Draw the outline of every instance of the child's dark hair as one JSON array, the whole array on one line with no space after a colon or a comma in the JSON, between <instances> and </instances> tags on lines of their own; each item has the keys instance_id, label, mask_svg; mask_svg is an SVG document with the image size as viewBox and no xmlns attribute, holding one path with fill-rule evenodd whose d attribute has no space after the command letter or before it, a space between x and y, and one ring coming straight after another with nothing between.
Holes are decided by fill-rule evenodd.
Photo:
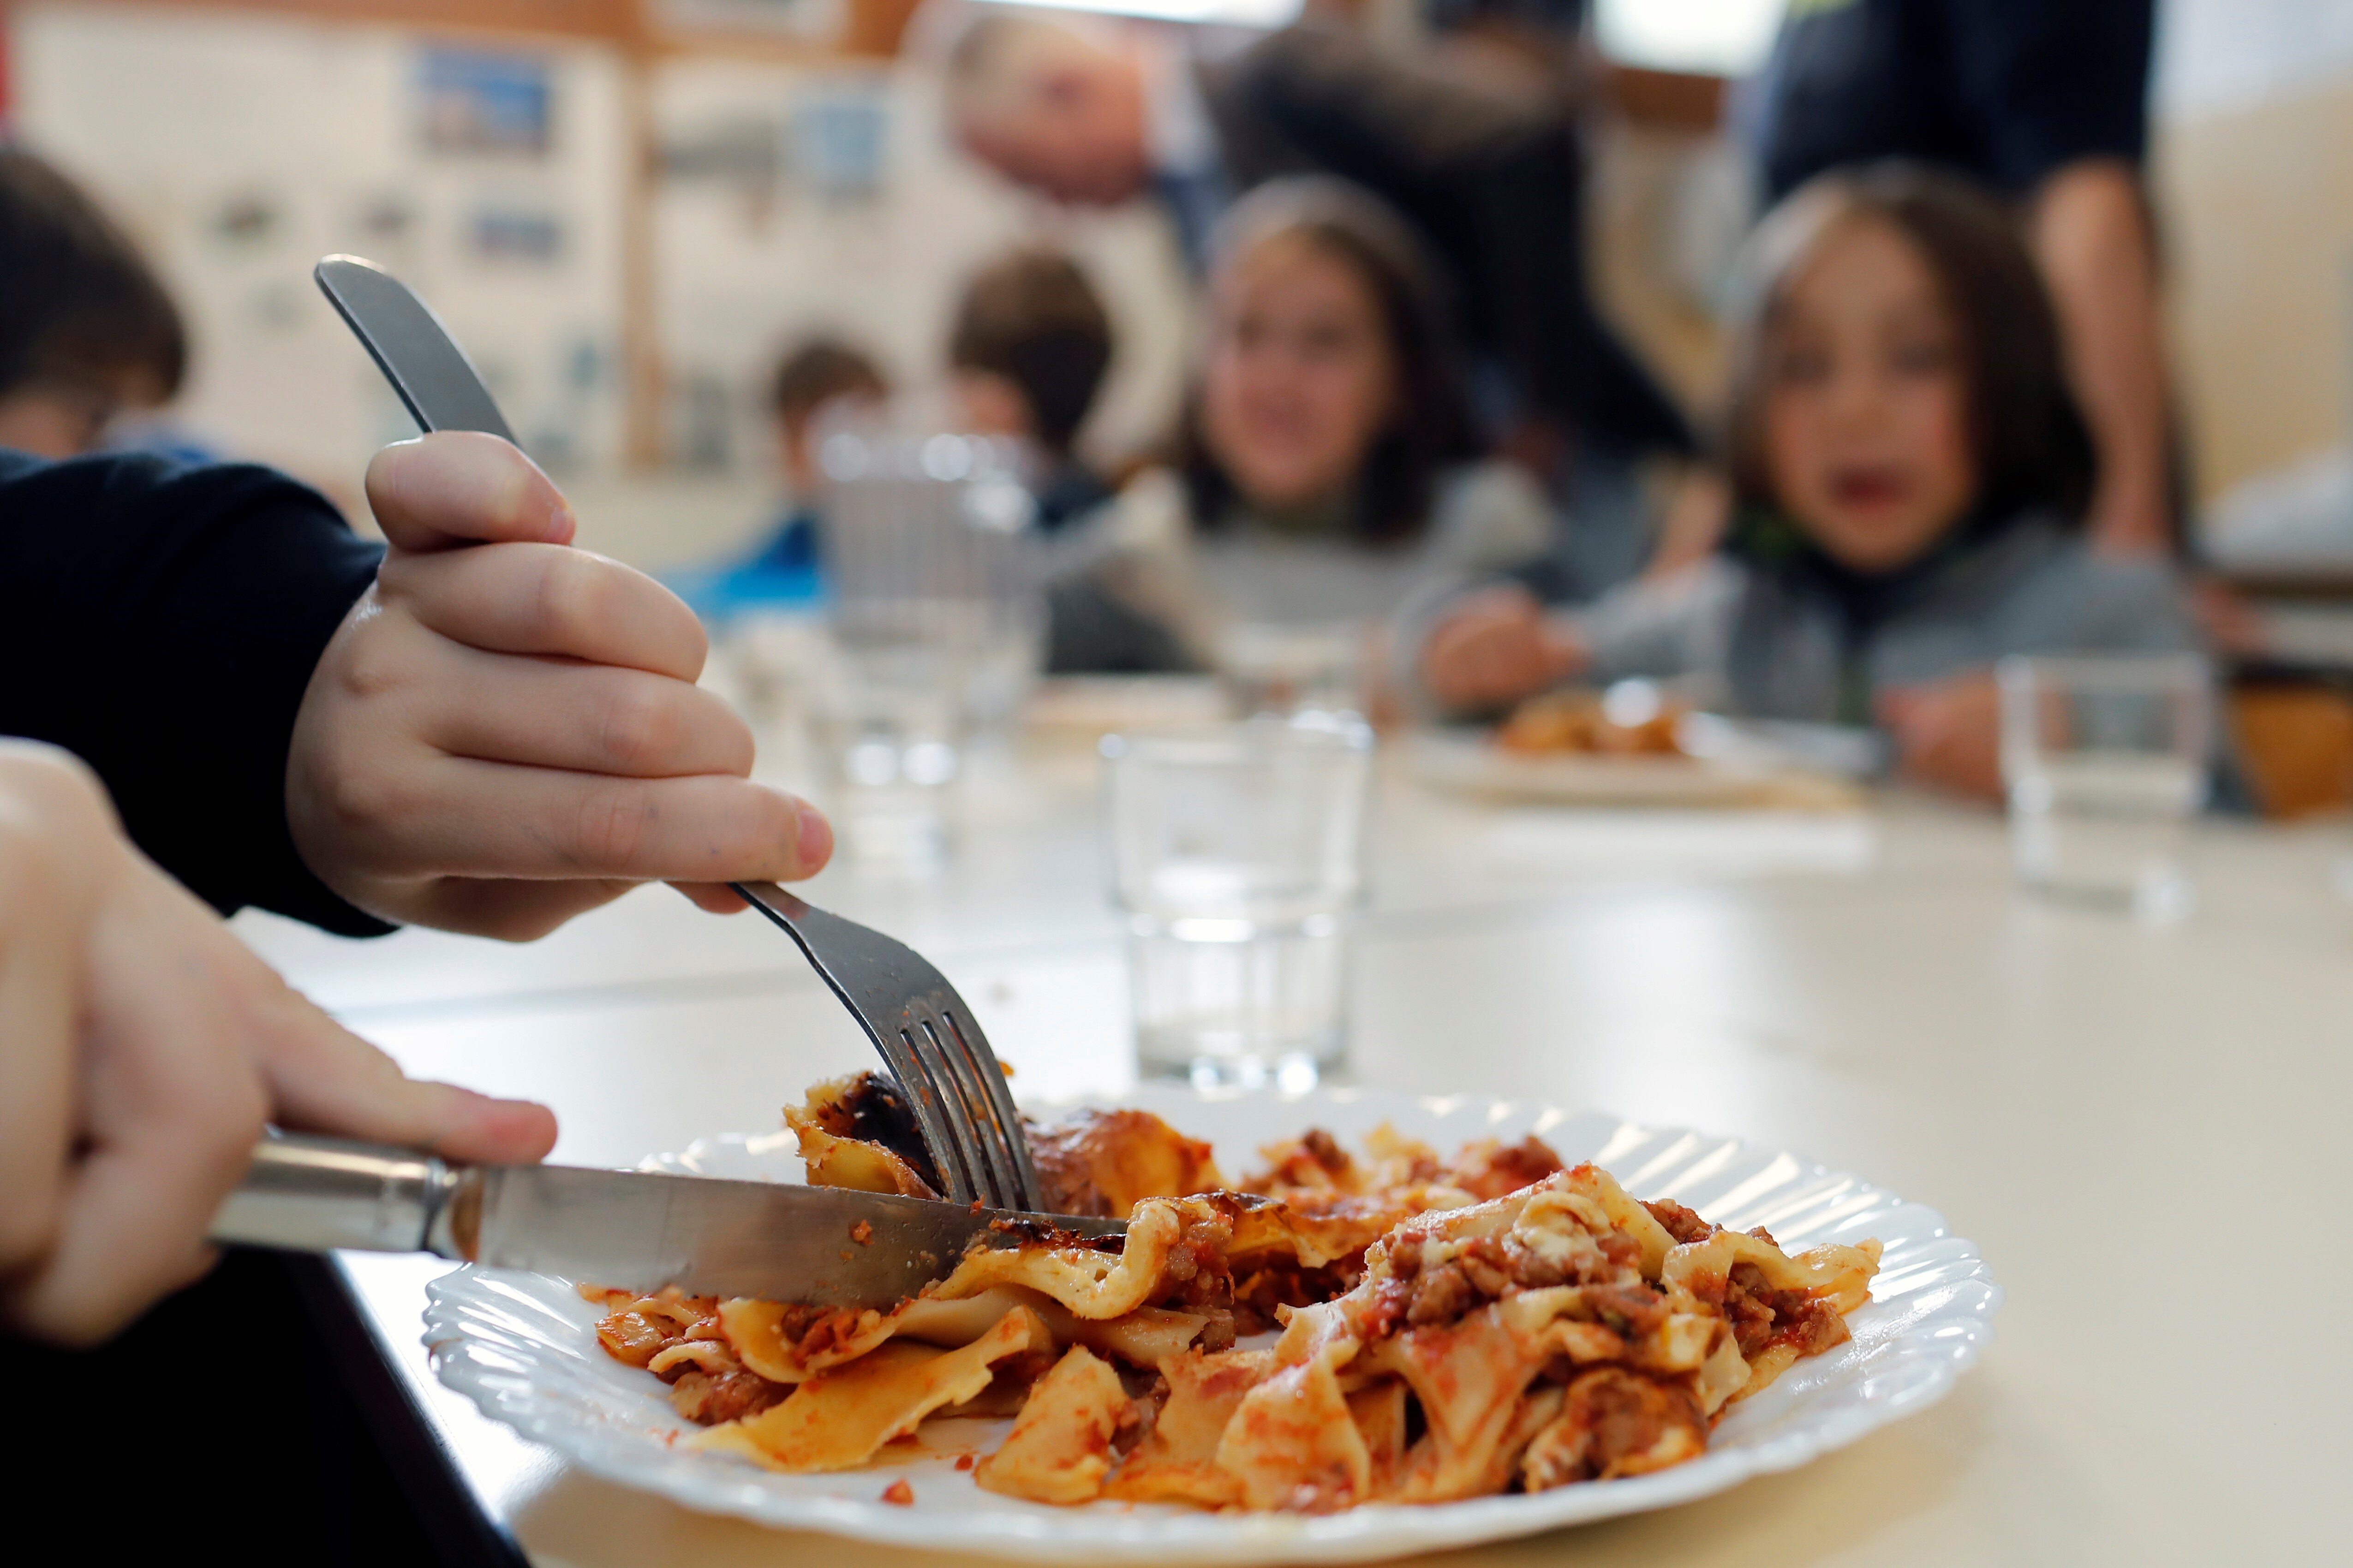
<instances>
[{"instance_id":1,"label":"child's dark hair","mask_svg":"<svg viewBox=\"0 0 2353 1568\"><path fill-rule=\"evenodd\" d=\"M1074 260L1058 251L1036 247L1014 251L976 274L965 289L951 337L950 357L953 367L1000 375L1019 390L1029 405L1037 440L1057 458L1067 457L1101 386L1113 353L1110 319L1099 295Z\"/></svg>"},{"instance_id":2,"label":"child's dark hair","mask_svg":"<svg viewBox=\"0 0 2353 1568\"><path fill-rule=\"evenodd\" d=\"M826 403L841 396L884 397L889 392L887 381L871 359L854 348L831 338L813 338L785 355L773 376L769 396L770 412L779 418L792 421L803 418Z\"/></svg>"},{"instance_id":3,"label":"child's dark hair","mask_svg":"<svg viewBox=\"0 0 2353 1568\"><path fill-rule=\"evenodd\" d=\"M1373 443L1360 475L1356 536L1366 542L1394 543L1416 537L1429 521L1436 479L1442 466L1471 455L1469 416L1444 294L1413 232L1379 198L1335 178L1303 176L1268 182L1235 205L1220 231L1216 267L1277 238L1296 237L1346 265L1367 284L1377 302L1398 384L1390 423ZM1214 529L1227 514L1238 490L1204 443L1196 395L1181 435L1182 465L1196 519Z\"/></svg>"},{"instance_id":4,"label":"child's dark hair","mask_svg":"<svg viewBox=\"0 0 2353 1568\"><path fill-rule=\"evenodd\" d=\"M1723 438L1737 505L1744 510L1776 509L1764 438L1770 342L1789 282L1833 233L1857 218L1887 222L1913 241L1932 273L1955 326L1968 392L1968 441L1978 480L1974 517L1990 525L2031 508L2049 510L2068 526L2080 524L2096 478L2096 457L2084 421L2067 383L2056 314L2013 215L1989 195L1960 178L1894 162L1820 176L1788 197L1760 225L1743 274Z\"/></svg>"},{"instance_id":5,"label":"child's dark hair","mask_svg":"<svg viewBox=\"0 0 2353 1568\"><path fill-rule=\"evenodd\" d=\"M0 146L0 394L43 383L106 384L142 375L159 401L175 393L185 378L188 353L182 317L134 243L75 184L41 158L19 148Z\"/></svg>"}]
</instances>

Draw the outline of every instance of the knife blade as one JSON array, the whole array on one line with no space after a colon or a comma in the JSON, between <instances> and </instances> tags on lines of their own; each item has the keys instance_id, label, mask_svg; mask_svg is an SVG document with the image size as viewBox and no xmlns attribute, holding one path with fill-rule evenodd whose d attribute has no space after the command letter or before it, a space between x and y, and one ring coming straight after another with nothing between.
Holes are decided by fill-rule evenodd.
<instances>
[{"instance_id":1,"label":"knife blade","mask_svg":"<svg viewBox=\"0 0 2353 1568\"><path fill-rule=\"evenodd\" d=\"M1064 1215L1028 1215L951 1203L796 1184L561 1166L450 1166L427 1154L328 1139L284 1136L263 1140L246 1178L215 1216L212 1240L293 1249L417 1252L643 1292L675 1284L689 1293L883 1310L948 1273L971 1244L1012 1245L1041 1225L1094 1238L1124 1237L1125 1222Z\"/></svg>"},{"instance_id":2,"label":"knife blade","mask_svg":"<svg viewBox=\"0 0 2353 1568\"><path fill-rule=\"evenodd\" d=\"M354 256L331 255L315 264L314 280L368 352L419 426L424 431L465 430L489 433L519 446L480 374L435 313L410 289L374 263Z\"/></svg>"}]
</instances>

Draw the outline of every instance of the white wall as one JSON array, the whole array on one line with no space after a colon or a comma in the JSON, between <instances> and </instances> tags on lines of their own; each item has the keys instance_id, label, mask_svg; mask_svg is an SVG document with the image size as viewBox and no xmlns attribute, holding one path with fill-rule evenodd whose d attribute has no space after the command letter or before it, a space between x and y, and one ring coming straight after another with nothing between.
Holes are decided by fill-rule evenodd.
<instances>
[{"instance_id":1,"label":"white wall","mask_svg":"<svg viewBox=\"0 0 2353 1568\"><path fill-rule=\"evenodd\" d=\"M866 346L902 384L921 384L940 374L950 321L963 279L999 250L1024 238L1054 240L1075 253L1108 300L1118 342L1113 374L1087 436L1101 448L1126 450L1158 435L1173 412L1182 384L1187 301L1183 272L1165 223L1148 205L1102 213L1063 213L1022 195L953 152L938 123L936 84L916 68L808 67L690 57L663 64L652 94L659 139L670 144L710 139L717 127L788 119L810 96L864 88L882 93L890 113L882 186L871 197L832 198L791 177L762 197L758 187L711 177L667 182L655 205L660 336L672 379L713 378L732 390L744 420L737 441L751 461L766 432L754 426L760 389L780 352L819 330Z\"/></svg>"},{"instance_id":2,"label":"white wall","mask_svg":"<svg viewBox=\"0 0 2353 1568\"><path fill-rule=\"evenodd\" d=\"M544 159L427 152L418 127L416 80L427 33L271 16L40 0L8 11L17 132L90 185L148 245L192 321L196 371L176 414L223 449L282 464L351 500L368 452L412 427L308 279L316 258L341 249L373 256L411 283L442 314L486 373L525 444L584 479L617 467L621 445L622 212L628 156L622 58L596 44L531 47L553 72L554 132ZM1058 214L1018 195L950 150L936 121L936 89L916 70L671 57L655 66L649 89L658 144L689 141L718 125L765 121L786 142L794 107L812 95L873 83L889 107L885 177L871 198L830 200L791 173L754 200L739 181L667 178L654 196L656 314L675 431L684 426L685 388L716 384L732 402L732 472L754 479L769 463L757 395L779 351L818 327L866 344L909 384L938 376L955 290L967 271L1020 236L1054 237L1076 251L1108 296L1120 342L1112 381L1088 437L1103 450L1126 451L1158 436L1173 413L1183 375L1187 289L1165 226L1152 210ZM468 225L483 205L546 210L565 225L565 243L553 264L485 260L469 251ZM266 233L225 235L221 214L240 205L279 215ZM397 237L371 226L369 214L391 206L415 215Z\"/></svg>"},{"instance_id":3,"label":"white wall","mask_svg":"<svg viewBox=\"0 0 2353 1568\"><path fill-rule=\"evenodd\" d=\"M2159 118L2171 120L2248 109L2270 99L2353 77L2353 0L2160 0L2158 54L2153 80L2153 108Z\"/></svg>"},{"instance_id":4,"label":"white wall","mask_svg":"<svg viewBox=\"0 0 2353 1568\"><path fill-rule=\"evenodd\" d=\"M617 374L621 134L617 62L597 48L536 48L550 63L554 86L550 146L543 160L430 154L420 146L414 86L419 40L396 29L101 5L33 4L14 8L11 45L17 132L90 185L148 245L192 321L197 358L180 412L201 433L231 449L280 463L348 494L369 449L413 429L309 279L314 259L334 250L373 255L427 297L473 353L527 444L568 447L589 464L607 460L619 446ZM485 263L468 253L468 226L483 207L550 213L563 224L563 243L553 261ZM222 216L237 207L277 215L270 224L240 235L223 231ZM596 379L584 393L573 384L585 355ZM387 230L383 214L408 212L406 228Z\"/></svg>"}]
</instances>

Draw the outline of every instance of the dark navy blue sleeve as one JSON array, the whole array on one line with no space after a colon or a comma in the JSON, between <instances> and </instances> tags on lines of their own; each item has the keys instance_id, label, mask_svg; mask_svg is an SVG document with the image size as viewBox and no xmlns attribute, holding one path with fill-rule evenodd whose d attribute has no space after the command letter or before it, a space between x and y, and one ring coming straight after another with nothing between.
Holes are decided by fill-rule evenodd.
<instances>
[{"instance_id":1,"label":"dark navy blue sleeve","mask_svg":"<svg viewBox=\"0 0 2353 1568\"><path fill-rule=\"evenodd\" d=\"M285 815L284 784L291 730L313 667L342 618L371 582L381 552L354 536L325 499L274 471L247 465L183 466L146 457L102 457L53 464L0 451L0 733L47 741L78 753L105 782L130 836L152 858L225 915L248 905L269 909L343 934L375 934L392 928L345 903L313 876L295 851Z\"/></svg>"},{"instance_id":2,"label":"dark navy blue sleeve","mask_svg":"<svg viewBox=\"0 0 2353 1568\"><path fill-rule=\"evenodd\" d=\"M1985 179L2000 188L2023 195L2067 163L2089 158L2115 158L2138 165L2147 152L2147 95L2153 38L2154 0L1943 0L1949 20L1955 101L1974 120Z\"/></svg>"},{"instance_id":3,"label":"dark navy blue sleeve","mask_svg":"<svg viewBox=\"0 0 2353 1568\"><path fill-rule=\"evenodd\" d=\"M1828 169L1899 157L1957 170L2011 195L2023 196L2067 163L2106 156L2138 164L2147 146L2147 89L2153 37L2153 0L1810 0L1791 7L1766 67L1736 100L1736 125L1756 153L1771 200Z\"/></svg>"}]
</instances>

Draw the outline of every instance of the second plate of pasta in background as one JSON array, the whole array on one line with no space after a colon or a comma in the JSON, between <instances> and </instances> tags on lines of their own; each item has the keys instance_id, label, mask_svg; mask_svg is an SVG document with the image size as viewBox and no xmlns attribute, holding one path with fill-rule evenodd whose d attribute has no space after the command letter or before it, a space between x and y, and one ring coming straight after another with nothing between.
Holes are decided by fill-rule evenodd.
<instances>
[{"instance_id":1,"label":"second plate of pasta in background","mask_svg":"<svg viewBox=\"0 0 2353 1568\"><path fill-rule=\"evenodd\" d=\"M1533 804L1820 810L1850 809L1861 804L1856 784L1875 773L1879 759L1869 733L1826 726L1735 721L1704 710L1683 693L1645 681L1629 679L1602 691L1571 689L1531 697L1493 728L1433 730L1414 735L1406 742L1409 770L1419 782L1440 790L1497 801Z\"/></svg>"},{"instance_id":2,"label":"second plate of pasta in background","mask_svg":"<svg viewBox=\"0 0 2353 1568\"><path fill-rule=\"evenodd\" d=\"M1009 1419L934 1419L856 1469L785 1475L696 1444L711 1430L685 1420L655 1377L597 1351L596 1328L605 1310L568 1281L465 1268L433 1284L425 1335L440 1378L493 1416L590 1471L702 1510L858 1539L1038 1561L1144 1563L1365 1561L1471 1544L1696 1500L1762 1473L1792 1468L1940 1398L1982 1350L2002 1297L1971 1243L1951 1237L1938 1213L1786 1152L1681 1129L1637 1127L1609 1116L1463 1097L1432 1100L1363 1090L1207 1099L1170 1086L1093 1102L1137 1105L1213 1146L1221 1168L1237 1173L1258 1166L1257 1152L1320 1127L1357 1150L1380 1130L1448 1152L1481 1140L1542 1139L1567 1164L1585 1161L1614 1173L1634 1197L1683 1205L1733 1232L1765 1226L1785 1249L1876 1241L1882 1248L1868 1300L1846 1316L1846 1341L1791 1364L1762 1393L1727 1407L1698 1456L1651 1473L1436 1504L1367 1503L1327 1513L1219 1511L1106 1500L1058 1508L976 1485L973 1458L1003 1446ZM791 1133L718 1137L647 1162L649 1167L732 1178L799 1181L803 1167Z\"/></svg>"}]
</instances>

